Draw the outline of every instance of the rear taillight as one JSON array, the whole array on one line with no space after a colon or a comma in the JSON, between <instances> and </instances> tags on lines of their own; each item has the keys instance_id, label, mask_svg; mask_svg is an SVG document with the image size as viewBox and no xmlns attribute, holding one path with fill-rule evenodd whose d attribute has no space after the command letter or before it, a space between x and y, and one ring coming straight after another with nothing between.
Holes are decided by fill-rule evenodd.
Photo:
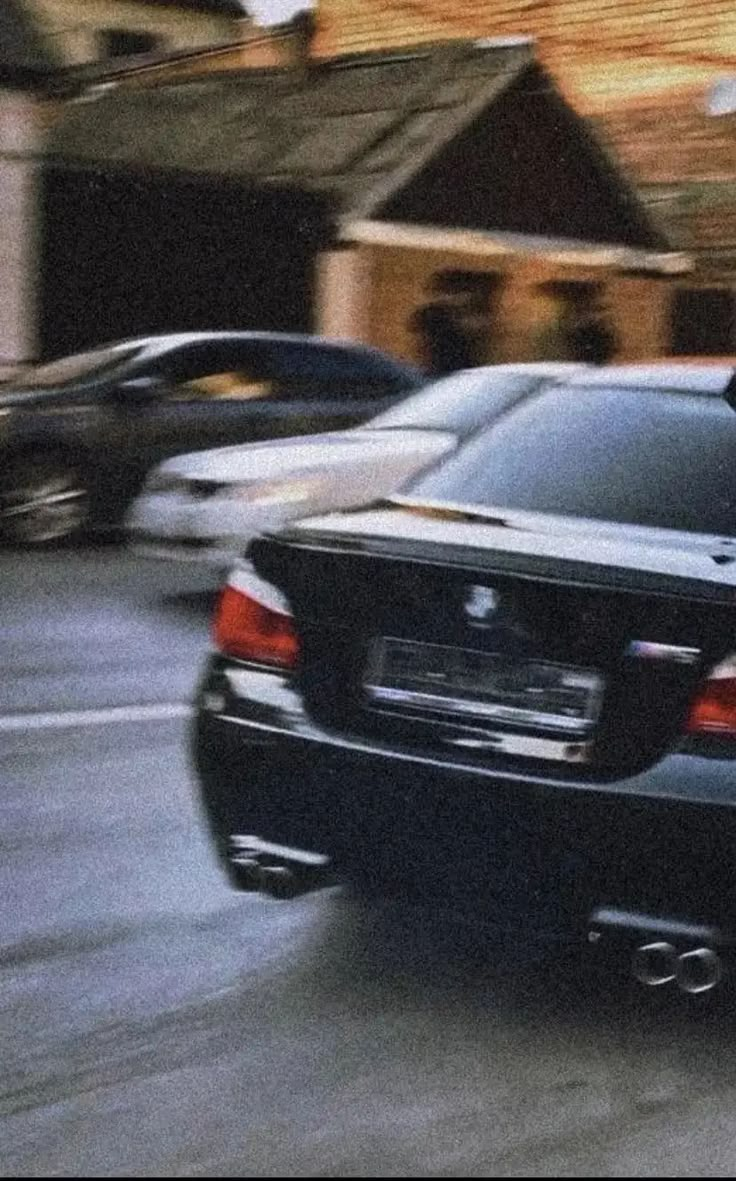
<instances>
[{"instance_id":1,"label":"rear taillight","mask_svg":"<svg viewBox=\"0 0 736 1181\"><path fill-rule=\"evenodd\" d=\"M686 728L689 733L711 734L736 738L736 653L714 668L702 686L692 706Z\"/></svg>"},{"instance_id":2,"label":"rear taillight","mask_svg":"<svg viewBox=\"0 0 736 1181\"><path fill-rule=\"evenodd\" d=\"M250 573L237 571L220 593L214 617L213 636L216 647L224 654L245 660L289 670L296 667L300 646L293 619L286 604L277 590Z\"/></svg>"}]
</instances>

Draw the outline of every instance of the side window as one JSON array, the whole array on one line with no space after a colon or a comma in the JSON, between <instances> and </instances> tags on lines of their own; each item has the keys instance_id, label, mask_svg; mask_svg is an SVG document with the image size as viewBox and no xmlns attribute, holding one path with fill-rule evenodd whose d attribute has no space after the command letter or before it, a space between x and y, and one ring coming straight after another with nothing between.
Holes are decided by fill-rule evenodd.
<instances>
[{"instance_id":1,"label":"side window","mask_svg":"<svg viewBox=\"0 0 736 1181\"><path fill-rule=\"evenodd\" d=\"M250 344L245 347L231 344L215 343L187 346L160 359L159 370L167 389L163 395L166 401L216 400L225 401L265 399L277 404L310 403L317 408L320 403L377 400L400 392L410 386L389 366L383 366L368 354L316 348L295 348L287 344L272 345Z\"/></svg>"},{"instance_id":2,"label":"side window","mask_svg":"<svg viewBox=\"0 0 736 1181\"><path fill-rule=\"evenodd\" d=\"M273 396L281 401L321 402L345 402L378 399L410 389L408 379L387 365L383 365L368 353L352 352L348 349L327 349L291 350L286 348L270 356L268 372L273 376Z\"/></svg>"},{"instance_id":3,"label":"side window","mask_svg":"<svg viewBox=\"0 0 736 1181\"><path fill-rule=\"evenodd\" d=\"M268 377L257 356L247 357L236 351L207 346L190 348L163 358L160 364L160 371L166 386L165 401L172 402L243 401L271 396L274 384Z\"/></svg>"},{"instance_id":4,"label":"side window","mask_svg":"<svg viewBox=\"0 0 736 1181\"><path fill-rule=\"evenodd\" d=\"M344 388L347 383L340 383L298 373L290 374L280 374L272 379L270 383L271 393L271 400L281 403L316 403L342 397Z\"/></svg>"},{"instance_id":5,"label":"side window","mask_svg":"<svg viewBox=\"0 0 736 1181\"><path fill-rule=\"evenodd\" d=\"M387 397L404 393L408 394L412 392L412 388L407 381L401 380L394 374L377 372L357 367L354 371L321 383L322 396L332 400L339 400L349 402L365 402L374 399L378 401Z\"/></svg>"},{"instance_id":6,"label":"side window","mask_svg":"<svg viewBox=\"0 0 736 1181\"><path fill-rule=\"evenodd\" d=\"M182 401L198 400L203 401L238 401L262 398L274 394L273 383L258 377L244 368L235 370L219 370L199 375L187 380L178 382L173 388L169 400Z\"/></svg>"}]
</instances>

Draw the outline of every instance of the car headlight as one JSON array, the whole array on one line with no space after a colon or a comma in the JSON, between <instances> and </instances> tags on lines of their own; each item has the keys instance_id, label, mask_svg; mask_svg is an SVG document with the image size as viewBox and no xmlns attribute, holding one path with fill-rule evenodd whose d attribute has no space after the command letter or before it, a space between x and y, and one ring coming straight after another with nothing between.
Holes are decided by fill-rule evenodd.
<instances>
[{"instance_id":1,"label":"car headlight","mask_svg":"<svg viewBox=\"0 0 736 1181\"><path fill-rule=\"evenodd\" d=\"M171 492L185 490L187 482L178 475L164 470L153 470L148 476L144 485L144 491L152 493Z\"/></svg>"},{"instance_id":2,"label":"car headlight","mask_svg":"<svg viewBox=\"0 0 736 1181\"><path fill-rule=\"evenodd\" d=\"M222 493L226 498L252 504L265 505L274 503L285 504L298 504L310 500L326 487L327 483L322 476L314 476L280 480L246 483L233 485Z\"/></svg>"}]
</instances>

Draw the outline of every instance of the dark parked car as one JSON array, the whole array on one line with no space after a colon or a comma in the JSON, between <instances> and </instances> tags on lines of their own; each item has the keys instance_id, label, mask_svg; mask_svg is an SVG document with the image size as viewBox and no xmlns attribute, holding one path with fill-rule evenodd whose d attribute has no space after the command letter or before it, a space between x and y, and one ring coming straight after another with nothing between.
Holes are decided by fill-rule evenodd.
<instances>
[{"instance_id":1,"label":"dark parked car","mask_svg":"<svg viewBox=\"0 0 736 1181\"><path fill-rule=\"evenodd\" d=\"M119 342L31 369L19 385L0 388L0 532L6 540L25 544L42 543L74 535L89 526L97 528L117 525L149 468L168 456L197 449L337 429L360 424L424 383L420 371L367 346L306 336L253 332L224 332L160 336Z\"/></svg>"},{"instance_id":2,"label":"dark parked car","mask_svg":"<svg viewBox=\"0 0 736 1181\"><path fill-rule=\"evenodd\" d=\"M712 988L736 934L736 420L732 395L734 368L662 365L589 371L530 396L444 462L387 501L356 512L312 519L251 543L249 564L234 572L218 601L214 654L210 656L199 696L193 748L206 810L219 852L236 885L286 891L322 881L334 870L376 886L448 897L516 927L523 923L624 949L638 978L650 984L676 981L689 992Z\"/></svg>"}]
</instances>

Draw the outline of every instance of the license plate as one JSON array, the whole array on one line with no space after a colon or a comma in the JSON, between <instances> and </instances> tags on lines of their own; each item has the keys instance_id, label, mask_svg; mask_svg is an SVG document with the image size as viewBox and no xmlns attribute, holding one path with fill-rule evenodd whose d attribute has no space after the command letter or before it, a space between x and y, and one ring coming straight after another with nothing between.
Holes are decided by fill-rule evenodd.
<instances>
[{"instance_id":1,"label":"license plate","mask_svg":"<svg viewBox=\"0 0 736 1181\"><path fill-rule=\"evenodd\" d=\"M384 637L375 645L363 687L370 701L399 711L409 709L487 720L528 728L539 728L577 738L588 735L599 716L603 690L603 677L595 670L534 659L510 657L497 653Z\"/></svg>"}]
</instances>

